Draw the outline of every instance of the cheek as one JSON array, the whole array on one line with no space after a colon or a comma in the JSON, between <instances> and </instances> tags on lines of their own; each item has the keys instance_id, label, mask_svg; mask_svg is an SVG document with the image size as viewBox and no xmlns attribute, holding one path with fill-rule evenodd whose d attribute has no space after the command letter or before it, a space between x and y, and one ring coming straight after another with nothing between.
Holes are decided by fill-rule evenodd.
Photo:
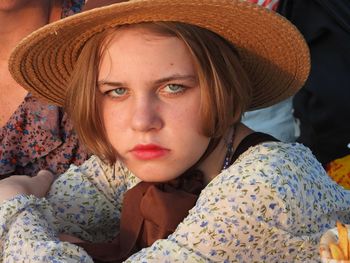
<instances>
[{"instance_id":1,"label":"cheek","mask_svg":"<svg viewBox=\"0 0 350 263\"><path fill-rule=\"evenodd\" d=\"M187 107L183 107L180 111L178 115L172 117L177 121L179 127L183 127L189 131L193 132L191 133L196 133L197 136L202 136L203 134L203 121L201 115L200 106L199 102L195 101L195 102Z\"/></svg>"},{"instance_id":2,"label":"cheek","mask_svg":"<svg viewBox=\"0 0 350 263\"><path fill-rule=\"evenodd\" d=\"M101 105L102 111L102 115L103 121L107 134L108 134L110 122L109 121L111 118L111 114L112 116L110 109L109 111L108 103L107 103L104 101L102 101Z\"/></svg>"},{"instance_id":3,"label":"cheek","mask_svg":"<svg viewBox=\"0 0 350 263\"><path fill-rule=\"evenodd\" d=\"M201 117L199 103L193 103L188 107L184 107L180 110L174 111L172 112L177 112L177 114L173 114L167 119L170 119L172 123L172 127L173 137L177 141L181 141L180 145L184 147L184 151L188 151L193 153L196 155L203 153L207 148L210 138L209 138L203 134L203 122Z\"/></svg>"},{"instance_id":4,"label":"cheek","mask_svg":"<svg viewBox=\"0 0 350 263\"><path fill-rule=\"evenodd\" d=\"M117 134L118 134L119 136L120 132L117 127L123 127L122 120L122 116L121 112L116 109L116 107L113 107L108 101L104 101L103 103L102 101L102 115L104 126L105 127L107 136L109 140L113 145Z\"/></svg>"}]
</instances>

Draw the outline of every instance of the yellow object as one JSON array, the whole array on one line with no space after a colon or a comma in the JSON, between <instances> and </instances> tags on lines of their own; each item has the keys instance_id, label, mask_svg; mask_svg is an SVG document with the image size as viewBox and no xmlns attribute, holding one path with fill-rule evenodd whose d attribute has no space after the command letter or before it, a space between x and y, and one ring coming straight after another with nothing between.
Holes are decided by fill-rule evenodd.
<instances>
[{"instance_id":1,"label":"yellow object","mask_svg":"<svg viewBox=\"0 0 350 263\"><path fill-rule=\"evenodd\" d=\"M343 260L345 259L343 253L341 249L338 245L334 243L330 243L329 246L331 253L333 259L338 260Z\"/></svg>"},{"instance_id":2,"label":"yellow object","mask_svg":"<svg viewBox=\"0 0 350 263\"><path fill-rule=\"evenodd\" d=\"M348 242L349 244L348 235L348 229L345 225L338 221L337 220L336 226L337 224L338 234L338 245L341 250L342 250L343 254L343 259L348 260L349 258L349 254L348 247L349 249ZM335 258L334 256L333 258ZM333 256L333 253L332 254Z\"/></svg>"},{"instance_id":3,"label":"yellow object","mask_svg":"<svg viewBox=\"0 0 350 263\"><path fill-rule=\"evenodd\" d=\"M350 190L350 155L347 155L347 156L334 160L331 162L327 164L326 168L327 172L332 179L345 188Z\"/></svg>"}]
</instances>

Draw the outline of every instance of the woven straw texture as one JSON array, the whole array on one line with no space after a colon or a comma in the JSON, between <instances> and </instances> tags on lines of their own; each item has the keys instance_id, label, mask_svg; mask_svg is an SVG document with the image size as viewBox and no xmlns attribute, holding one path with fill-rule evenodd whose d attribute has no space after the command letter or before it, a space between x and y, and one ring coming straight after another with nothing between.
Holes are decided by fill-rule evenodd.
<instances>
[{"instance_id":1,"label":"woven straw texture","mask_svg":"<svg viewBox=\"0 0 350 263\"><path fill-rule=\"evenodd\" d=\"M247 72L253 84L253 94L251 110L268 106L287 98L295 93L304 84L310 71L309 53L306 43L301 35L294 26L285 19L277 14L262 7L240 0L136 0L90 10L47 25L27 37L17 46L11 56L9 67L11 73L17 82L35 95L43 98L50 103L62 106L65 100L65 89L83 45L91 36L105 29L119 25L150 21L177 21L196 25L213 31L231 41L239 51L243 67Z\"/></svg>"}]
</instances>

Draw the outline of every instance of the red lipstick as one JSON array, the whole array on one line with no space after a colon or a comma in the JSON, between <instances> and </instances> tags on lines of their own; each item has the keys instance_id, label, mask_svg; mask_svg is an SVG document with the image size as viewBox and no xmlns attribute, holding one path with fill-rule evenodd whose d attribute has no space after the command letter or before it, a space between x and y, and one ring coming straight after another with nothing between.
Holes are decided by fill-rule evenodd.
<instances>
[{"instance_id":1,"label":"red lipstick","mask_svg":"<svg viewBox=\"0 0 350 263\"><path fill-rule=\"evenodd\" d=\"M135 158L142 160L149 160L159 158L165 156L169 151L169 149L164 148L154 144L148 144L146 145L136 145L131 151L131 152Z\"/></svg>"}]
</instances>

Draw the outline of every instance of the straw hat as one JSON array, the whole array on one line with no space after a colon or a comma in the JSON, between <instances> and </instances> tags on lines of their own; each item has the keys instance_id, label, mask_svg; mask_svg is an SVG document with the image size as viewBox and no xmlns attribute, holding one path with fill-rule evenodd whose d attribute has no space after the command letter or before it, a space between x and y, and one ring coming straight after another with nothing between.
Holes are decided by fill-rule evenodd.
<instances>
[{"instance_id":1,"label":"straw hat","mask_svg":"<svg viewBox=\"0 0 350 263\"><path fill-rule=\"evenodd\" d=\"M53 104L64 105L66 86L81 50L87 40L93 35L108 28L124 24L131 24L149 21L176 21L196 25L210 30L222 36L233 43L238 50L242 64L249 76L253 84L253 98L249 109L256 109L271 105L293 95L304 83L308 75L310 67L308 48L302 36L294 26L280 15L254 4L240 0L133 0L94 9L69 17L48 25L38 30L27 37L16 47L10 58L9 69L15 80L27 90ZM117 1L103 1L112 3Z\"/></svg>"}]
</instances>

